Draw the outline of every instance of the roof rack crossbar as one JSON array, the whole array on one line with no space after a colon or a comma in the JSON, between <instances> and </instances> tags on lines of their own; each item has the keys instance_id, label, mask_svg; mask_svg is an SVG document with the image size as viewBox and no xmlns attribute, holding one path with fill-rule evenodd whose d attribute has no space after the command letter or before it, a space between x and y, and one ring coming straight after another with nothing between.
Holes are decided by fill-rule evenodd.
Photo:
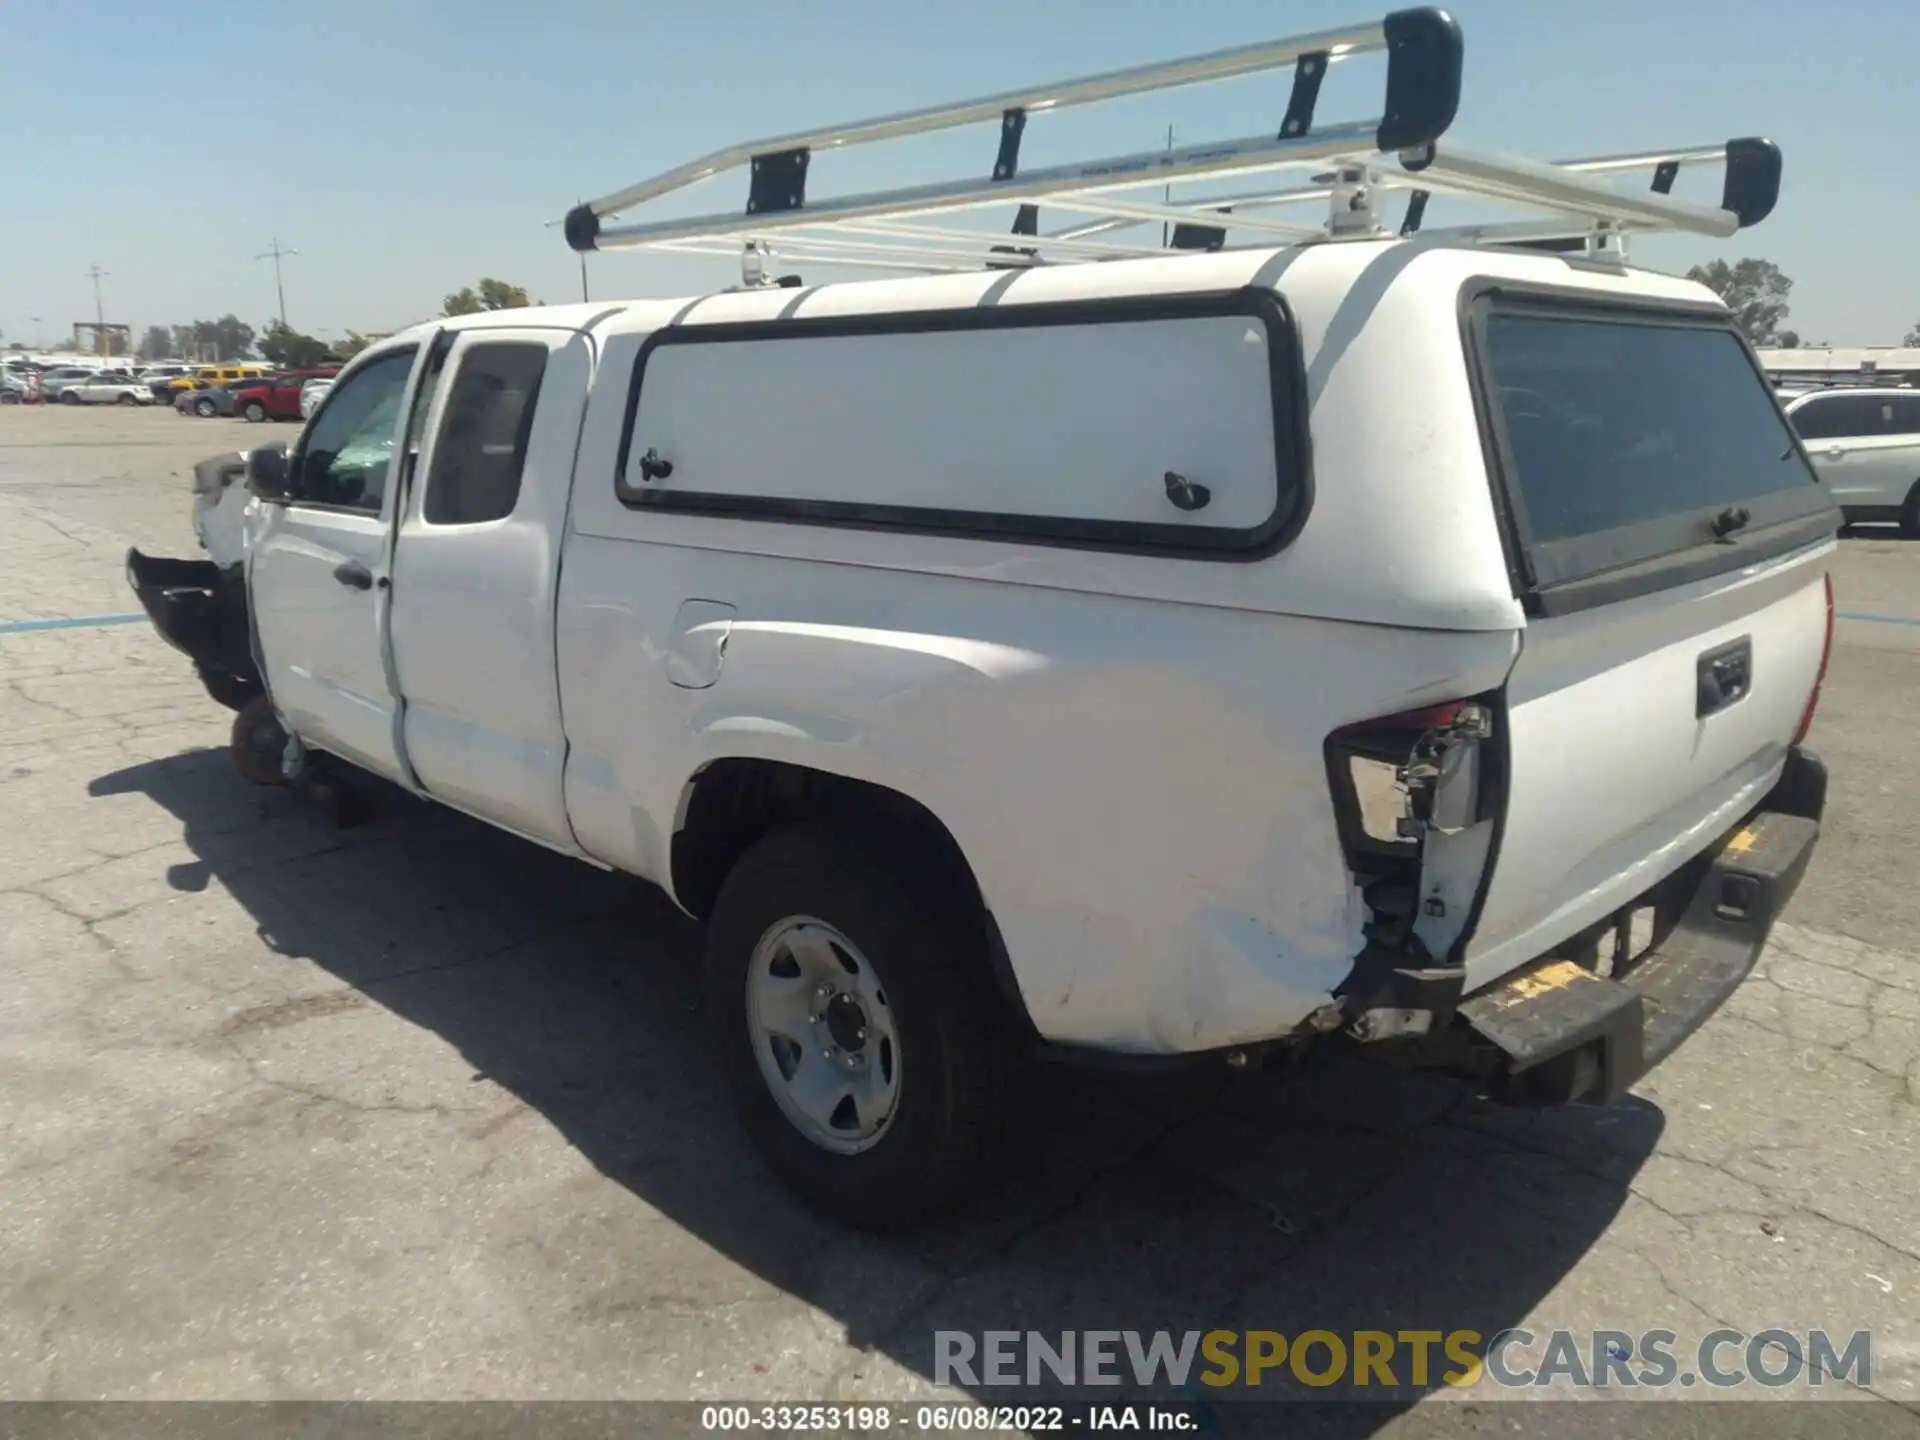
<instances>
[{"instance_id":1,"label":"roof rack crossbar","mask_svg":"<svg viewBox=\"0 0 1920 1440\"><path fill-rule=\"evenodd\" d=\"M769 213L726 213L599 229L590 248L607 249L696 236L757 235L813 225L892 216L926 215L1005 205L1025 199L1065 203L1058 197L1104 189L1124 189L1145 184L1162 185L1189 178L1252 173L1346 155L1371 137L1379 122L1370 120L1287 141L1265 134L1166 151L1155 149L1026 172L1004 182L944 182L824 200Z\"/></svg>"},{"instance_id":2,"label":"roof rack crossbar","mask_svg":"<svg viewBox=\"0 0 1920 1440\"><path fill-rule=\"evenodd\" d=\"M726 148L602 198L577 205L564 221L568 243L578 250L650 244L674 238L857 217L863 213L912 213L1029 198L1062 188L1083 188L1106 173L1126 182L1170 180L1248 168L1235 162L1262 152L1315 154L1338 133L1340 148L1380 151L1427 143L1445 131L1457 110L1461 57L1458 27L1444 11L1429 8L1394 12L1379 20L1162 62ZM1032 173L1019 172L1019 147L1029 117L1036 113L1270 71L1295 66L1294 87L1279 131L1251 140L1058 166ZM999 146L992 172L972 180L821 202L807 200L804 177L812 153L990 122L999 124ZM1388 63L1383 114L1364 126L1312 127L1320 80L1330 64L1370 52L1386 52ZM745 214L608 228L606 219L745 164L753 179Z\"/></svg>"},{"instance_id":3,"label":"roof rack crossbar","mask_svg":"<svg viewBox=\"0 0 1920 1440\"><path fill-rule=\"evenodd\" d=\"M1765 218L1777 200L1781 169L1779 149L1761 138L1548 163L1457 146L1446 135L1459 103L1462 50L1458 27L1444 10L1395 11L1379 20L733 146L578 207L562 222L571 247L741 255L747 285L765 282L744 260L777 240L783 258L906 269L1005 268L1221 248L1230 229L1293 243L1386 235L1376 204L1381 194L1412 192L1398 233L1459 242L1529 244L1621 254L1626 235L1671 230L1724 238ZM1031 118L1052 110L1283 69L1292 67L1292 83L1279 131L1024 169L1021 148ZM992 167L968 178L823 198L807 195L808 168L814 153L991 122L998 132ZM1372 52L1387 56L1384 104L1378 118L1324 125L1315 117L1329 65ZM742 166L749 172L749 195L742 209L682 218L610 221L628 211ZM1421 231L1429 198L1437 194L1497 202L1531 212L1527 217ZM1302 169L1308 182L1174 198L1174 184ZM1672 195L1680 169L1701 164L1725 166L1718 205ZM1011 233L965 224L966 215L1018 206ZM1258 212L1306 202L1326 207L1313 224L1296 223ZM1116 233L1158 222L1165 228L1154 243L1129 244ZM1615 182L1635 170L1652 173L1637 191ZM1038 222L1042 208L1068 213L1045 231Z\"/></svg>"},{"instance_id":4,"label":"roof rack crossbar","mask_svg":"<svg viewBox=\"0 0 1920 1440\"><path fill-rule=\"evenodd\" d=\"M594 215L602 219L747 163L754 157L801 150L834 149L996 121L1009 130L1025 127L1006 118L1015 113L1028 114L1254 74L1294 64L1305 55L1324 54L1332 61L1382 49L1387 45L1384 21L1374 22L1251 44L938 106L731 146L584 205Z\"/></svg>"},{"instance_id":5,"label":"roof rack crossbar","mask_svg":"<svg viewBox=\"0 0 1920 1440\"><path fill-rule=\"evenodd\" d=\"M1407 176L1401 183L1427 190L1508 202L1585 218L1602 225L1633 225L1726 238L1751 222L1732 204L1713 205L1678 199L1661 191L1629 192L1606 184L1599 175L1672 161L1672 156L1626 157L1558 165L1464 148L1449 143L1432 145L1419 155L1401 157ZM1735 185L1734 141L1719 150L1728 161L1728 191ZM1761 214L1772 207L1770 196Z\"/></svg>"}]
</instances>

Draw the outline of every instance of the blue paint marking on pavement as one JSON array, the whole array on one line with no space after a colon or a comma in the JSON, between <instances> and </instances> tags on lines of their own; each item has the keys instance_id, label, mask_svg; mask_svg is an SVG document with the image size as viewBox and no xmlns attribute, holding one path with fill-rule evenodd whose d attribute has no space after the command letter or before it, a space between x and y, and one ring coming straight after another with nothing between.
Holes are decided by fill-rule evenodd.
<instances>
[{"instance_id":1,"label":"blue paint marking on pavement","mask_svg":"<svg viewBox=\"0 0 1920 1440\"><path fill-rule=\"evenodd\" d=\"M0 621L0 634L9 634L118 625L145 621L148 617L143 613L123 613L82 617L36 620Z\"/></svg>"},{"instance_id":2,"label":"blue paint marking on pavement","mask_svg":"<svg viewBox=\"0 0 1920 1440\"><path fill-rule=\"evenodd\" d=\"M1840 619L1878 623L1915 626L1920 624L1920 617L1890 615L1867 612L1836 612L1836 618Z\"/></svg>"}]
</instances>

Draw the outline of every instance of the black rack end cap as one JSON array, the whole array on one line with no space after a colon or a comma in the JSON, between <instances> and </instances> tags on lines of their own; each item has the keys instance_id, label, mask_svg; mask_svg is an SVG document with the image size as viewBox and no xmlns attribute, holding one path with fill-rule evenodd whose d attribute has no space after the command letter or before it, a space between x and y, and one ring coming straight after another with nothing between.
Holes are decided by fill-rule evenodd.
<instances>
[{"instance_id":1,"label":"black rack end cap","mask_svg":"<svg viewBox=\"0 0 1920 1440\"><path fill-rule=\"evenodd\" d=\"M569 246L578 253L597 250L597 240L600 229L600 219L588 204L581 203L567 213L564 223L564 235Z\"/></svg>"},{"instance_id":2,"label":"black rack end cap","mask_svg":"<svg viewBox=\"0 0 1920 1440\"><path fill-rule=\"evenodd\" d=\"M1383 29L1389 55L1385 113L1377 132L1377 146L1383 153L1417 149L1433 143L1451 126L1459 106L1463 66L1463 42L1459 25L1446 10L1428 7L1394 12L1383 19Z\"/></svg>"},{"instance_id":3,"label":"black rack end cap","mask_svg":"<svg viewBox=\"0 0 1920 1440\"><path fill-rule=\"evenodd\" d=\"M1222 228L1185 223L1176 223L1171 234L1169 248L1184 251L1217 251L1223 248L1226 240L1226 230Z\"/></svg>"},{"instance_id":4,"label":"black rack end cap","mask_svg":"<svg viewBox=\"0 0 1920 1440\"><path fill-rule=\"evenodd\" d=\"M1737 216L1741 228L1751 227L1767 218L1777 203L1782 175L1783 161L1779 146L1767 138L1741 137L1727 142L1722 207Z\"/></svg>"}]
</instances>

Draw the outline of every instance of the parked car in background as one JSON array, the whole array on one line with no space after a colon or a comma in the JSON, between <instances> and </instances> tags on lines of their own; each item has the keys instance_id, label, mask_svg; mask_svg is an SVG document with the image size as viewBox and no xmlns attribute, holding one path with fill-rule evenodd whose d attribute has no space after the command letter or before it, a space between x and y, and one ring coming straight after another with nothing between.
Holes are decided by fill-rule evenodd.
<instances>
[{"instance_id":1,"label":"parked car in background","mask_svg":"<svg viewBox=\"0 0 1920 1440\"><path fill-rule=\"evenodd\" d=\"M151 390L124 372L103 372L62 384L57 390L48 390L49 397L66 404L95 404L110 403L131 406L153 404L154 400Z\"/></svg>"},{"instance_id":2,"label":"parked car in background","mask_svg":"<svg viewBox=\"0 0 1920 1440\"><path fill-rule=\"evenodd\" d=\"M50 368L42 372L42 385L49 399L57 398L61 390L67 386L92 377L98 372L94 368L68 365Z\"/></svg>"},{"instance_id":3,"label":"parked car in background","mask_svg":"<svg viewBox=\"0 0 1920 1440\"><path fill-rule=\"evenodd\" d=\"M22 403L28 391L29 382L25 373L9 369L0 372L0 404L8 405Z\"/></svg>"},{"instance_id":4,"label":"parked car in background","mask_svg":"<svg viewBox=\"0 0 1920 1440\"><path fill-rule=\"evenodd\" d=\"M247 420L256 423L269 419L298 420L306 418L301 409L301 394L308 381L329 378L338 371L336 366L282 372L258 382L238 386L235 412Z\"/></svg>"},{"instance_id":5,"label":"parked car in background","mask_svg":"<svg viewBox=\"0 0 1920 1440\"><path fill-rule=\"evenodd\" d=\"M231 417L236 413L236 400L240 391L255 383L254 376L239 380L207 385L201 388L183 393L176 401L176 409L202 418Z\"/></svg>"},{"instance_id":6,"label":"parked car in background","mask_svg":"<svg viewBox=\"0 0 1920 1440\"><path fill-rule=\"evenodd\" d=\"M1786 413L1825 485L1848 521L1897 521L1908 536L1920 537L1920 393L1911 389L1834 388L1807 392L1785 403Z\"/></svg>"},{"instance_id":7,"label":"parked car in background","mask_svg":"<svg viewBox=\"0 0 1920 1440\"><path fill-rule=\"evenodd\" d=\"M191 367L186 362L157 362L141 369L135 378L150 386L187 375Z\"/></svg>"},{"instance_id":8,"label":"parked car in background","mask_svg":"<svg viewBox=\"0 0 1920 1440\"><path fill-rule=\"evenodd\" d=\"M224 362L219 364L195 366L190 373L175 378L168 383L175 392L194 389L202 380L209 385L225 384L229 382L261 377L272 373L272 366L259 362Z\"/></svg>"},{"instance_id":9,"label":"parked car in background","mask_svg":"<svg viewBox=\"0 0 1920 1440\"><path fill-rule=\"evenodd\" d=\"M302 421L309 419L325 398L334 383L331 377L309 379L301 388L299 399L299 413Z\"/></svg>"}]
</instances>

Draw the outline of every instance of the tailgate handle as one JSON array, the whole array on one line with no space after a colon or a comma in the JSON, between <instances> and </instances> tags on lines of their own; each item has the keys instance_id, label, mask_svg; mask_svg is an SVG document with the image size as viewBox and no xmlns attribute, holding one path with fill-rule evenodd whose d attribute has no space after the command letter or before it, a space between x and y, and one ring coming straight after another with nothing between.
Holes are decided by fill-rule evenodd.
<instances>
[{"instance_id":1,"label":"tailgate handle","mask_svg":"<svg viewBox=\"0 0 1920 1440\"><path fill-rule=\"evenodd\" d=\"M1702 653L1697 660L1697 718L1704 718L1728 707L1745 697L1750 690L1752 674L1752 647L1750 635Z\"/></svg>"}]
</instances>

